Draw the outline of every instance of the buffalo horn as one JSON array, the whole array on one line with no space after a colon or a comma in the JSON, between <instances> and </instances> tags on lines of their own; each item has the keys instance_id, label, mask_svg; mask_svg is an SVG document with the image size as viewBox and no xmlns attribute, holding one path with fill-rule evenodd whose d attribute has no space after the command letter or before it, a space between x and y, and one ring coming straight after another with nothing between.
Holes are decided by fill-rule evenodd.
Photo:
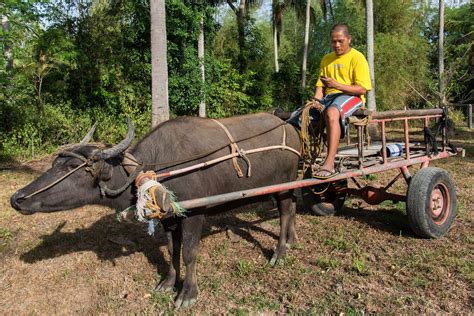
<instances>
[{"instance_id":1,"label":"buffalo horn","mask_svg":"<svg viewBox=\"0 0 474 316\"><path fill-rule=\"evenodd\" d=\"M95 131L97 125L97 121L90 129L83 139L81 141L79 144L82 145L84 145L90 142L90 140L92 137Z\"/></svg>"},{"instance_id":2,"label":"buffalo horn","mask_svg":"<svg viewBox=\"0 0 474 316\"><path fill-rule=\"evenodd\" d=\"M114 157L118 155L127 149L130 145L131 144L134 137L135 130L132 123L130 119L127 119L128 128L128 132L126 138L122 140L119 144L116 145L111 148L108 148L100 151L96 154L94 158L99 159L108 159Z\"/></svg>"}]
</instances>

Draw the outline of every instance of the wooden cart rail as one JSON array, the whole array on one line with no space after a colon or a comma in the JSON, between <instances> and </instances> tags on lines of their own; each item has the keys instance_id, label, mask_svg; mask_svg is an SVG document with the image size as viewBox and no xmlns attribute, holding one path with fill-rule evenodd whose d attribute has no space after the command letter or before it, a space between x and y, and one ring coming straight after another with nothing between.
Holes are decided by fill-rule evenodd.
<instances>
[{"instance_id":1,"label":"wooden cart rail","mask_svg":"<svg viewBox=\"0 0 474 316\"><path fill-rule=\"evenodd\" d=\"M387 122L398 121L403 121L404 125L404 139L405 157L408 161L410 158L410 148L409 125L409 120L415 120L424 119L424 128L428 128L430 119L444 117L445 109L438 108L434 109L406 110L399 110L379 112L373 112L366 110L358 110L353 115L359 119L362 117L368 117L368 124L379 124L381 132L382 148L383 164L387 164L386 141L386 135L385 130ZM363 131L366 126L358 125L357 126L358 149L359 165L362 167L364 159L364 151L365 135ZM442 151L446 151L447 141L447 131L445 127L442 130ZM425 144L425 150L428 155L429 149L427 144Z\"/></svg>"}]
</instances>

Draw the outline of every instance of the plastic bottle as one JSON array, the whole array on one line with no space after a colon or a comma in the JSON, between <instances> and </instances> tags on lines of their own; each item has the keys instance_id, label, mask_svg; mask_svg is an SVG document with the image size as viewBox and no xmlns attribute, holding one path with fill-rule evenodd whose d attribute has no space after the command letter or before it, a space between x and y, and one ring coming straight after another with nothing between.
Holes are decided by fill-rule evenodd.
<instances>
[{"instance_id":1,"label":"plastic bottle","mask_svg":"<svg viewBox=\"0 0 474 316\"><path fill-rule=\"evenodd\" d=\"M387 157L396 157L401 156L404 151L404 144L398 143L391 143L393 144L388 144L386 145L386 149ZM382 150L381 151L382 153Z\"/></svg>"}]
</instances>

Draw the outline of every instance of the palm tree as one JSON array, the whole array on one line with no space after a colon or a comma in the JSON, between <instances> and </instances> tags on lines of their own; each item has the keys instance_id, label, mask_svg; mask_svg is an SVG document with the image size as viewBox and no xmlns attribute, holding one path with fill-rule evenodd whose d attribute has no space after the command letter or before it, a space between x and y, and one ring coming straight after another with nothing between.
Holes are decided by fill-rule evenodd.
<instances>
[{"instance_id":1,"label":"palm tree","mask_svg":"<svg viewBox=\"0 0 474 316\"><path fill-rule=\"evenodd\" d=\"M229 6L236 15L237 19L238 34L239 48L239 70L240 74L245 73L247 66L247 61L245 55L245 45L246 47L245 38L245 29L247 22L249 8L257 6L262 4L262 0L239 0L239 5L237 9L233 2L237 0L224 0Z\"/></svg>"},{"instance_id":2,"label":"palm tree","mask_svg":"<svg viewBox=\"0 0 474 316\"><path fill-rule=\"evenodd\" d=\"M306 86L306 80L307 60L308 50L309 40L309 36L310 16L311 0L306 0L306 11L304 39L304 50L303 54L302 75L302 81L301 86L303 92Z\"/></svg>"},{"instance_id":3,"label":"palm tree","mask_svg":"<svg viewBox=\"0 0 474 316\"><path fill-rule=\"evenodd\" d=\"M278 62L279 57L280 35L282 27L282 19L284 6L284 2L280 0L272 0L272 22L273 38L274 58L275 72L278 73L279 71L279 60Z\"/></svg>"},{"instance_id":4,"label":"palm tree","mask_svg":"<svg viewBox=\"0 0 474 316\"><path fill-rule=\"evenodd\" d=\"M302 75L301 88L303 93L306 86L307 59L309 47L309 37L310 25L311 17L314 16L314 11L312 14L311 4L311 0L306 0L305 22L304 41L303 61L302 66ZM332 17L332 6L330 0L320 0L320 6L322 10L324 20L327 22L328 16L330 12ZM329 11L328 9L329 6Z\"/></svg>"},{"instance_id":5,"label":"palm tree","mask_svg":"<svg viewBox=\"0 0 474 316\"><path fill-rule=\"evenodd\" d=\"M272 0L272 21L274 56L275 72L279 73L279 54L280 40L280 36L282 29L283 18L283 14L286 9L290 8L294 9L299 17L302 18L306 17L306 5L307 1L301 0Z\"/></svg>"},{"instance_id":6,"label":"palm tree","mask_svg":"<svg viewBox=\"0 0 474 316\"><path fill-rule=\"evenodd\" d=\"M169 119L168 86L167 52L166 19L165 0L150 0L150 7L151 29L151 47L152 69L152 127L154 127L160 123Z\"/></svg>"},{"instance_id":7,"label":"palm tree","mask_svg":"<svg viewBox=\"0 0 474 316\"><path fill-rule=\"evenodd\" d=\"M7 40L4 39L4 55L6 60L6 64L5 67L7 71L11 71L13 68L13 56L11 48ZM9 30L9 21L8 16L4 15L2 16L1 17L1 22L4 33L4 34L8 34Z\"/></svg>"},{"instance_id":8,"label":"palm tree","mask_svg":"<svg viewBox=\"0 0 474 316\"><path fill-rule=\"evenodd\" d=\"M198 36L198 56L200 65L201 79L202 80L200 93L201 97L201 101L200 101L198 113L199 117L206 117L206 107L204 85L205 87L205 45L204 28L205 6L209 5L210 6L216 6L220 3L219 0L204 0L196 2L200 5L202 15L200 19L200 32Z\"/></svg>"},{"instance_id":9,"label":"palm tree","mask_svg":"<svg viewBox=\"0 0 474 316\"><path fill-rule=\"evenodd\" d=\"M200 23L200 32L198 38L198 55L200 66L201 76L202 82L200 94L201 94L201 100L199 106L199 117L206 117L206 107L204 90L205 80L205 73L204 54L205 50L204 33L204 16L201 16Z\"/></svg>"},{"instance_id":10,"label":"palm tree","mask_svg":"<svg viewBox=\"0 0 474 316\"><path fill-rule=\"evenodd\" d=\"M369 111L376 111L375 89L374 66L374 36L373 13L373 0L366 0L366 23L367 45L367 57L369 66L371 81L372 89L368 93L367 104Z\"/></svg>"},{"instance_id":11,"label":"palm tree","mask_svg":"<svg viewBox=\"0 0 474 316\"><path fill-rule=\"evenodd\" d=\"M238 34L239 48L239 71L241 74L245 72L246 68L245 47L245 27L247 15L246 10L247 6L251 3L247 3L247 0L239 0L239 6L237 9L233 3L233 0L226 0L227 3L236 15L237 19Z\"/></svg>"},{"instance_id":12,"label":"palm tree","mask_svg":"<svg viewBox=\"0 0 474 316\"><path fill-rule=\"evenodd\" d=\"M439 40L438 45L439 49L438 53L439 71L439 106L443 108L444 102L444 90L445 86L444 77L444 0L439 0Z\"/></svg>"}]
</instances>

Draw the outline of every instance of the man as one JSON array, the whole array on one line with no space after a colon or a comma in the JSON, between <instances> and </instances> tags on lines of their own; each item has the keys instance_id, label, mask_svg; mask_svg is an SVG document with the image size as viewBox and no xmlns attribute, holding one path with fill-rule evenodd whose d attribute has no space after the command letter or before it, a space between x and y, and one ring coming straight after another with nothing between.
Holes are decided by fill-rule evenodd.
<instances>
[{"instance_id":1,"label":"man","mask_svg":"<svg viewBox=\"0 0 474 316\"><path fill-rule=\"evenodd\" d=\"M323 115L326 127L328 148L326 159L316 174L316 177L329 177L335 174L335 158L340 138L343 138L347 131L347 123L348 117L365 103L365 99L364 95L371 89L371 84L368 64L363 54L350 46L351 42L351 37L347 24L335 24L330 32L332 53L324 56L320 64L320 71L314 98L317 100L316 105L324 108Z\"/></svg>"}]
</instances>

